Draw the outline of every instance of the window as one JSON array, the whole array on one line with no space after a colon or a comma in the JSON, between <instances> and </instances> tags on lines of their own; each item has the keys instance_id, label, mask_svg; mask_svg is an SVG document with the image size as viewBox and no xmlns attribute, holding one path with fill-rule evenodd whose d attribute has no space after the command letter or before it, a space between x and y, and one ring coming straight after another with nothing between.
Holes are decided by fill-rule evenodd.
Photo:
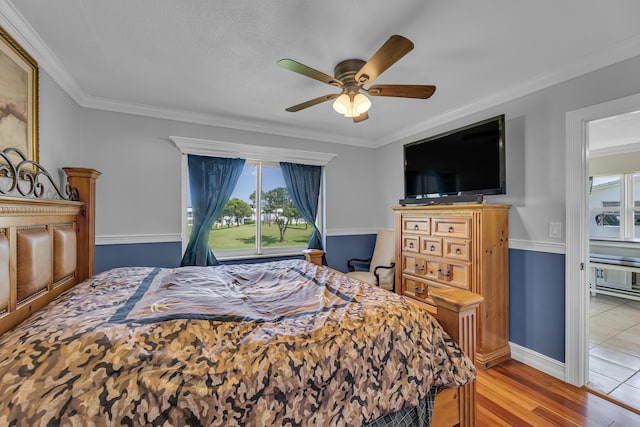
<instances>
[{"instance_id":1,"label":"window","mask_svg":"<svg viewBox=\"0 0 640 427\"><path fill-rule=\"evenodd\" d=\"M287 254L299 254L306 246L314 227L305 222L293 204L279 166L280 161L303 164L324 166L336 155L327 153L310 152L297 150L176 137L170 137L183 154L182 165L182 194L183 218L182 222L183 252L186 247L191 229L192 218L188 178L187 154L221 157L247 158L243 171L234 191L221 216L213 225L209 242L218 259L238 257L267 256L275 256ZM324 179L323 177L320 195L317 226L324 237Z\"/></svg>"},{"instance_id":2,"label":"window","mask_svg":"<svg viewBox=\"0 0 640 427\"><path fill-rule=\"evenodd\" d=\"M594 239L619 240L633 240L640 239L640 173L635 173L624 174L592 177L589 201L590 205L590 237Z\"/></svg>"},{"instance_id":3,"label":"window","mask_svg":"<svg viewBox=\"0 0 640 427\"><path fill-rule=\"evenodd\" d=\"M250 255L297 253L306 248L313 229L312 225L306 223L294 205L288 190L278 163L261 161L247 161L240 178L220 217L216 220L210 234L209 244L219 258ZM192 223L192 218L189 214L187 222ZM189 203L188 212L192 209ZM189 226L188 235L192 232Z\"/></svg>"}]
</instances>

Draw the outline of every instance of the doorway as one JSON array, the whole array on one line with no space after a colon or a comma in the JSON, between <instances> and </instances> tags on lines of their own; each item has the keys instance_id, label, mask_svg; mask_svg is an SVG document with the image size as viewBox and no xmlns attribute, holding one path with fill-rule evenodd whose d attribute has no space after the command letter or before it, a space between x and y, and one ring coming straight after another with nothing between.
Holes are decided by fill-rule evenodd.
<instances>
[{"instance_id":1,"label":"doorway","mask_svg":"<svg viewBox=\"0 0 640 427\"><path fill-rule=\"evenodd\" d=\"M566 336L565 359L565 380L577 386L583 386L587 384L589 377L589 289L586 285L589 281L589 241L588 194L589 177L588 166L589 157L588 136L588 124L593 121L640 110L640 94L638 94L616 100L569 112L566 116L566 192L567 196L566 215L566 265L565 269L566 291Z\"/></svg>"},{"instance_id":2,"label":"doorway","mask_svg":"<svg viewBox=\"0 0 640 427\"><path fill-rule=\"evenodd\" d=\"M589 287L589 371L587 388L636 409L640 410L640 319L640 214L640 110L589 122L588 126L589 172L589 212L588 216L590 248Z\"/></svg>"}]
</instances>

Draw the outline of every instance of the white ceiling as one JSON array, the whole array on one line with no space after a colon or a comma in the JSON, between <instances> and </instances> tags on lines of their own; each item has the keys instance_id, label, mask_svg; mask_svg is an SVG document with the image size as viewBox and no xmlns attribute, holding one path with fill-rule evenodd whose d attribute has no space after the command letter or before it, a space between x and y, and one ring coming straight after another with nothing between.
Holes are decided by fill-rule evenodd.
<instances>
[{"instance_id":1,"label":"white ceiling","mask_svg":"<svg viewBox=\"0 0 640 427\"><path fill-rule=\"evenodd\" d=\"M640 54L640 2L633 0L444 1L428 0L333 0L317 1L109 0L0 0L0 17L11 22L17 39L26 43L43 68L83 106L370 147L376 147L423 131L437 124L460 117L636 55ZM378 84L436 84L436 94L428 100L374 97L369 120L356 124L334 112L329 101L296 113L285 112L285 108L316 97L336 92L335 88L276 66L277 59L290 58L330 75L336 63L349 58L367 59L394 33L413 40L416 48L374 81Z\"/></svg>"}]
</instances>

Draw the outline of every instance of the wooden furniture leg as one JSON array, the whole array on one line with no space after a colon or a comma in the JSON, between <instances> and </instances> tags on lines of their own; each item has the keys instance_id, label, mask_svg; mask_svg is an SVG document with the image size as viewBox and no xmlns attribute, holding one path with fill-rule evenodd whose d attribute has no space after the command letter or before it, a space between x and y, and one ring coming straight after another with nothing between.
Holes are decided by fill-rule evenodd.
<instances>
[{"instance_id":1,"label":"wooden furniture leg","mask_svg":"<svg viewBox=\"0 0 640 427\"><path fill-rule=\"evenodd\" d=\"M437 306L437 320L445 330L461 347L464 352L471 360L475 362L477 309L484 297L465 291L453 289L440 289L431 291ZM464 386L451 392L445 389L443 396L438 395L435 402L434 421L431 426L456 425L455 418L458 418L459 427L471 427L476 425L476 414L475 381ZM456 408L449 399L454 398L457 390L458 413L457 417L445 408ZM442 398L440 403L438 398Z\"/></svg>"},{"instance_id":2,"label":"wooden furniture leg","mask_svg":"<svg viewBox=\"0 0 640 427\"><path fill-rule=\"evenodd\" d=\"M306 261L321 266L322 264L322 259L325 252L323 250L317 249L305 249L307 250L303 250L303 253Z\"/></svg>"},{"instance_id":3,"label":"wooden furniture leg","mask_svg":"<svg viewBox=\"0 0 640 427\"><path fill-rule=\"evenodd\" d=\"M77 281L80 282L94 275L95 257L95 214L96 192L96 180L102 174L95 169L71 167L64 167L63 169L67 175L69 184L77 189L80 201L84 202L82 215L78 217L77 226L77 250L78 254L77 258L78 262L76 272Z\"/></svg>"}]
</instances>

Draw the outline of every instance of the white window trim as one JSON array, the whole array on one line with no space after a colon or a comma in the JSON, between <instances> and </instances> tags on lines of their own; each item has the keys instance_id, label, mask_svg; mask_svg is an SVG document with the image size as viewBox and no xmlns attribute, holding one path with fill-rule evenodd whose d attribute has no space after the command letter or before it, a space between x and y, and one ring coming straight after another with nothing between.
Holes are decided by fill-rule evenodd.
<instances>
[{"instance_id":1,"label":"white window trim","mask_svg":"<svg viewBox=\"0 0 640 427\"><path fill-rule=\"evenodd\" d=\"M262 161L285 162L319 166L324 166L337 155L333 154L275 147L262 146L174 136L168 137L182 153L181 170L182 193L181 197L182 223L181 231L182 239L182 253L184 254L188 242L187 237L188 233L187 214L187 195L188 189L187 185L188 167L187 154L215 157L237 158ZM267 250L263 250L261 254L250 255L233 251L219 257L220 260L231 259L254 258L270 256L296 255L300 252L291 253L291 248L275 248ZM318 214L319 220L317 225L323 237L323 244L326 244L325 238L326 234L326 223L325 219L326 207L325 171L323 167L322 173L321 194L320 193L322 211Z\"/></svg>"},{"instance_id":2,"label":"white window trim","mask_svg":"<svg viewBox=\"0 0 640 427\"><path fill-rule=\"evenodd\" d=\"M256 160L280 162L287 162L310 165L324 166L337 155L336 154L307 151L293 149L226 142L219 141L170 136L169 139L176 145L183 155L189 154L215 157L236 158L243 158L249 160Z\"/></svg>"},{"instance_id":3,"label":"white window trim","mask_svg":"<svg viewBox=\"0 0 640 427\"><path fill-rule=\"evenodd\" d=\"M590 215L600 212L618 212L620 216L620 222L619 226L620 230L617 238L607 237L589 237L593 241L612 241L621 242L638 241L635 237L635 212L636 210L634 198L634 186L633 177L638 174L638 172L611 174L611 176L620 176L620 207L605 207L589 208Z\"/></svg>"}]
</instances>

